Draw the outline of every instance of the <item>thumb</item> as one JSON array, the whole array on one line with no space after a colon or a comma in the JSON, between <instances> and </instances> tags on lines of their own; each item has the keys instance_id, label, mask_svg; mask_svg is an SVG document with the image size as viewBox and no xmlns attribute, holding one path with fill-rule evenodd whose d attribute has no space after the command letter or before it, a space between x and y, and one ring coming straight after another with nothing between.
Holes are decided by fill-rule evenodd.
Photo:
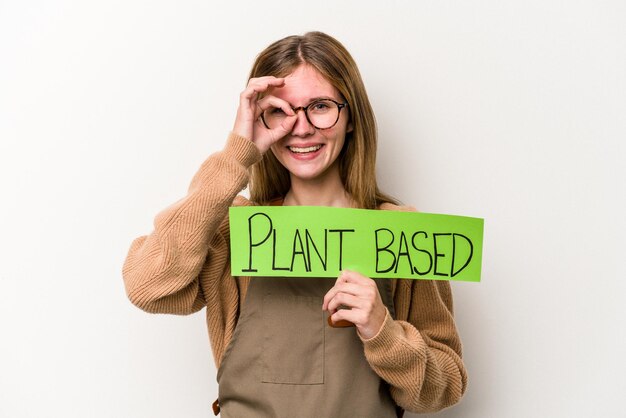
<instances>
[{"instance_id":1,"label":"thumb","mask_svg":"<svg viewBox=\"0 0 626 418\"><path fill-rule=\"evenodd\" d=\"M268 148L290 133L293 129L298 116L289 116L284 119L281 123L281 125L271 130L270 131L270 142Z\"/></svg>"},{"instance_id":2,"label":"thumb","mask_svg":"<svg viewBox=\"0 0 626 418\"><path fill-rule=\"evenodd\" d=\"M298 117L294 116L287 116L281 123L281 125L271 130L264 127L265 126L260 127L262 133L254 141L262 154L269 150L273 144L277 142L292 131Z\"/></svg>"},{"instance_id":3,"label":"thumb","mask_svg":"<svg viewBox=\"0 0 626 418\"><path fill-rule=\"evenodd\" d=\"M293 114L295 115L289 116L288 116L282 121L280 126L275 129L278 135L279 139L285 136L291 132L292 131L297 120L297 115Z\"/></svg>"}]
</instances>

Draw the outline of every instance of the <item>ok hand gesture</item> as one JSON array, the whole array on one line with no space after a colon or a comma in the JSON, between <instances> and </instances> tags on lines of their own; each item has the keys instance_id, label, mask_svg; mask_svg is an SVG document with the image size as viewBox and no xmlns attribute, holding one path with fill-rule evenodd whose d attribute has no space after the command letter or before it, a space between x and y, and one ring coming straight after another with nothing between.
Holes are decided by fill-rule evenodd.
<instances>
[{"instance_id":1,"label":"ok hand gesture","mask_svg":"<svg viewBox=\"0 0 626 418\"><path fill-rule=\"evenodd\" d=\"M284 78L279 78L271 76L255 78L250 79L246 88L240 95L240 100L233 132L253 141L263 155L273 144L288 134L292 130L297 118L290 105L285 101L269 94L260 99L259 96L272 88L281 88L285 83ZM260 116L263 111L271 107L281 109L287 116L279 127L272 129L267 129L260 120Z\"/></svg>"}]
</instances>

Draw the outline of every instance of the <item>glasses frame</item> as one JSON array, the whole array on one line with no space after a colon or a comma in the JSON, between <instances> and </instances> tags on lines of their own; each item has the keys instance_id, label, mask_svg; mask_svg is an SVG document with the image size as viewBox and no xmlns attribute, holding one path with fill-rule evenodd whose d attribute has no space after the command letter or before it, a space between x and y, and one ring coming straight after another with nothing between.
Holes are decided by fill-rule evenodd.
<instances>
[{"instance_id":1,"label":"glasses frame","mask_svg":"<svg viewBox=\"0 0 626 418\"><path fill-rule=\"evenodd\" d=\"M294 107L290 107L296 114L299 110L303 110L306 118L309 124L318 130L326 130L334 127L337 123L339 119L341 112L343 108L348 106L347 102L340 103L335 100L331 99L320 99L312 102L306 106ZM308 111L310 107L322 101L331 101L336 105L338 109L337 118L331 126L324 128L320 128L315 125L311 121L309 117ZM265 111L261 113L261 119L264 125L267 129L271 129L266 122L264 116Z\"/></svg>"}]
</instances>

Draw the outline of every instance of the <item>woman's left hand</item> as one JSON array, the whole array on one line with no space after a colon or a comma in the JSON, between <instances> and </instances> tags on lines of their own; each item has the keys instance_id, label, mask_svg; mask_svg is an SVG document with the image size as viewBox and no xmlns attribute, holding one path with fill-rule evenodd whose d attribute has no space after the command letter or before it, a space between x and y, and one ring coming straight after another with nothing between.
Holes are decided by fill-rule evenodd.
<instances>
[{"instance_id":1,"label":"woman's left hand","mask_svg":"<svg viewBox=\"0 0 626 418\"><path fill-rule=\"evenodd\" d=\"M346 320L355 324L361 337L366 340L375 336L381 328L386 315L386 310L376 284L373 280L354 271L344 270L339 276L335 284L325 295L322 308L329 311L332 323L342 320Z\"/></svg>"}]
</instances>

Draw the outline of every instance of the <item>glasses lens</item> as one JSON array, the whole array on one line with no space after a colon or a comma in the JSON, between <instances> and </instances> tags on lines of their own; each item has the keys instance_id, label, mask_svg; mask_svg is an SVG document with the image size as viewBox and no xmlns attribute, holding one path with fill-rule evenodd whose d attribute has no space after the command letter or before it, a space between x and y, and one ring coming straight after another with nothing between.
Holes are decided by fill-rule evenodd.
<instances>
[{"instance_id":1,"label":"glasses lens","mask_svg":"<svg viewBox=\"0 0 626 418\"><path fill-rule=\"evenodd\" d=\"M311 123L318 129L324 129L332 127L337 121L339 113L339 108L335 102L328 100L321 100L310 104L307 108L307 114Z\"/></svg>"},{"instance_id":2,"label":"glasses lens","mask_svg":"<svg viewBox=\"0 0 626 418\"><path fill-rule=\"evenodd\" d=\"M262 115L263 120L269 129L274 129L280 126L282 122L286 117L286 115L283 110L279 108L272 107L265 110Z\"/></svg>"}]
</instances>

